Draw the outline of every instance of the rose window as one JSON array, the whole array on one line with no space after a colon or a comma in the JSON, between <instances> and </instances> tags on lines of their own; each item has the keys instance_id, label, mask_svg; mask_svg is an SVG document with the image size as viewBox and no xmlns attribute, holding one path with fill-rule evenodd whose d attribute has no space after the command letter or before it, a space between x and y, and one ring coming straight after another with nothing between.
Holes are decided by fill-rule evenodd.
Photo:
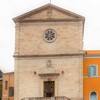
<instances>
[{"instance_id":1,"label":"rose window","mask_svg":"<svg viewBox=\"0 0 100 100\"><path fill-rule=\"evenodd\" d=\"M49 42L53 42L56 38L56 32L54 30L50 29L49 29L45 31L44 34L44 39L45 41L51 43Z\"/></svg>"}]
</instances>

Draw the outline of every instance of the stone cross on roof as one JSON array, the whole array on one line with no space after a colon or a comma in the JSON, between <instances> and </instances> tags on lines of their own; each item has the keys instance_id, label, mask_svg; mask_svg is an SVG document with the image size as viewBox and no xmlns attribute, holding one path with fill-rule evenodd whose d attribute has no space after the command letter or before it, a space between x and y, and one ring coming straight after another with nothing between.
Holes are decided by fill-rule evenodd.
<instances>
[{"instance_id":1,"label":"stone cross on roof","mask_svg":"<svg viewBox=\"0 0 100 100\"><path fill-rule=\"evenodd\" d=\"M51 0L50 0L50 4L51 2Z\"/></svg>"}]
</instances>

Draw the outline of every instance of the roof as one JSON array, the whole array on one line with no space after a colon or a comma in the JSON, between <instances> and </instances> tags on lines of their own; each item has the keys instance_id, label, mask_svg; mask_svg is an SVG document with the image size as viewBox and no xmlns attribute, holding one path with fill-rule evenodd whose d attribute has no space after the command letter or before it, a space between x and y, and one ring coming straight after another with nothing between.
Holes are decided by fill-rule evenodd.
<instances>
[{"instance_id":1,"label":"roof","mask_svg":"<svg viewBox=\"0 0 100 100\"><path fill-rule=\"evenodd\" d=\"M86 53L84 54L94 54L92 55L100 54L100 50L88 50L84 52Z\"/></svg>"},{"instance_id":2,"label":"roof","mask_svg":"<svg viewBox=\"0 0 100 100\"><path fill-rule=\"evenodd\" d=\"M85 53L84 57L87 58L100 58L100 50L86 50Z\"/></svg>"},{"instance_id":3,"label":"roof","mask_svg":"<svg viewBox=\"0 0 100 100\"><path fill-rule=\"evenodd\" d=\"M50 4L47 4L38 8L33 10L21 15L14 18L13 19L16 23L16 21L20 21L24 18L32 14L34 14L45 9L52 8L62 12L66 14L68 14L78 19L80 19L84 20L85 18L82 16L78 14L72 12L59 7L49 3Z\"/></svg>"},{"instance_id":4,"label":"roof","mask_svg":"<svg viewBox=\"0 0 100 100\"><path fill-rule=\"evenodd\" d=\"M6 73L2 73L5 74L14 74L14 72L8 72Z\"/></svg>"}]
</instances>

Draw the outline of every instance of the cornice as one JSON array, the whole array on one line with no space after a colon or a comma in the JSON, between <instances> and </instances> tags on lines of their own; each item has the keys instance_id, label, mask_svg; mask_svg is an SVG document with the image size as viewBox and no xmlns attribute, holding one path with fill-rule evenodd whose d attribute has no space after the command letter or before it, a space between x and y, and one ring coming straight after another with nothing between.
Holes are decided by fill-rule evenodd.
<instances>
[{"instance_id":1,"label":"cornice","mask_svg":"<svg viewBox=\"0 0 100 100\"><path fill-rule=\"evenodd\" d=\"M36 22L77 22L82 21L84 20L79 18L77 19L35 19L23 20L19 21L22 22L31 22L29 23Z\"/></svg>"},{"instance_id":2,"label":"cornice","mask_svg":"<svg viewBox=\"0 0 100 100\"><path fill-rule=\"evenodd\" d=\"M100 58L100 54L86 54L85 53L84 58Z\"/></svg>"},{"instance_id":3,"label":"cornice","mask_svg":"<svg viewBox=\"0 0 100 100\"><path fill-rule=\"evenodd\" d=\"M12 57L16 58L20 58L33 57L58 57L71 56L81 56L82 55L83 57L84 53L76 53L74 54L55 54L47 55L49 54L45 55L15 55Z\"/></svg>"},{"instance_id":4,"label":"cornice","mask_svg":"<svg viewBox=\"0 0 100 100\"><path fill-rule=\"evenodd\" d=\"M45 76L59 76L61 74L57 73L42 73L44 74L40 74L38 75L42 77Z\"/></svg>"},{"instance_id":5,"label":"cornice","mask_svg":"<svg viewBox=\"0 0 100 100\"><path fill-rule=\"evenodd\" d=\"M5 74L3 75L8 74L14 74L14 72L7 72L2 74Z\"/></svg>"}]
</instances>

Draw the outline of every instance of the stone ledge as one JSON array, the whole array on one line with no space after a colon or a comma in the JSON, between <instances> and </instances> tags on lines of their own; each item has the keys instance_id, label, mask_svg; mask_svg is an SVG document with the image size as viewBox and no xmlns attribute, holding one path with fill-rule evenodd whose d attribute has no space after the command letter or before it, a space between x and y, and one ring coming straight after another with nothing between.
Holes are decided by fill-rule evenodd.
<instances>
[{"instance_id":1,"label":"stone ledge","mask_svg":"<svg viewBox=\"0 0 100 100\"><path fill-rule=\"evenodd\" d=\"M48 57L61 56L75 56L84 55L84 53L74 53L72 54L56 54L44 55L13 55L13 57L20 57L18 58L25 57Z\"/></svg>"}]
</instances>

